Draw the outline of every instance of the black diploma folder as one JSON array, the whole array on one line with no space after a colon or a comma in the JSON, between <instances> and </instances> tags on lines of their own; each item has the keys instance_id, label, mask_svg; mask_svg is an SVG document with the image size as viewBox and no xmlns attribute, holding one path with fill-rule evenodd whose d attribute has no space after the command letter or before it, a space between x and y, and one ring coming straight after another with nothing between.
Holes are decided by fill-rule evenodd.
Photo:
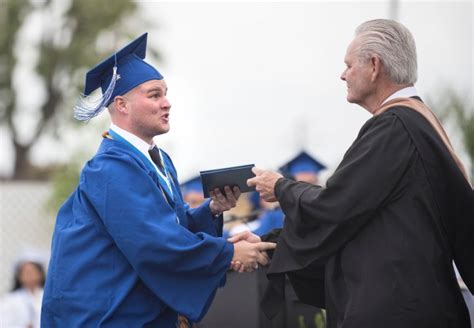
<instances>
[{"instance_id":1,"label":"black diploma folder","mask_svg":"<svg viewBox=\"0 0 474 328\"><path fill-rule=\"evenodd\" d=\"M214 190L215 188L219 188L225 196L224 187L227 186L231 187L237 186L242 193L256 190L255 187L251 187L247 186L247 180L254 177L255 175L251 170L254 164L250 164L246 165L224 168L211 170L201 171L200 174L203 187L204 197L209 199L210 195L210 191Z\"/></svg>"}]
</instances>

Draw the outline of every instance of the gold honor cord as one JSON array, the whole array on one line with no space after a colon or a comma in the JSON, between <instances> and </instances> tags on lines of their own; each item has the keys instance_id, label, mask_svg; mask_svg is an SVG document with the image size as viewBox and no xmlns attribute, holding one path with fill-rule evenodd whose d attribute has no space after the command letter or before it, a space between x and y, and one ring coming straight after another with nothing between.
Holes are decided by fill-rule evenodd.
<instances>
[{"instance_id":1,"label":"gold honor cord","mask_svg":"<svg viewBox=\"0 0 474 328\"><path fill-rule=\"evenodd\" d=\"M177 328L190 328L197 327L193 324L192 326L186 317L182 315L178 315L178 317L176 325Z\"/></svg>"},{"instance_id":2,"label":"gold honor cord","mask_svg":"<svg viewBox=\"0 0 474 328\"><path fill-rule=\"evenodd\" d=\"M104 131L102 134L102 137L105 138L112 140L113 140L113 138L109 133L108 131Z\"/></svg>"}]
</instances>

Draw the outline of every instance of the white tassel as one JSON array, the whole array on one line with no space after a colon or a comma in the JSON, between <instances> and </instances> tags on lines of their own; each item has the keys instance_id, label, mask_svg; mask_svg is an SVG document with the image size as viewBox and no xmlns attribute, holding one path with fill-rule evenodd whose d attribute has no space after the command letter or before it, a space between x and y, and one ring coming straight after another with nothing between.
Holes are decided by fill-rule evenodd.
<instances>
[{"instance_id":1,"label":"white tassel","mask_svg":"<svg viewBox=\"0 0 474 328\"><path fill-rule=\"evenodd\" d=\"M117 73L117 68L115 65L113 68L113 74L109 85L106 90L101 97L92 97L91 95L87 96L82 94L74 107L74 118L81 121L88 121L99 114L105 109L107 104L110 100L112 95L115 88L116 82L120 77Z\"/></svg>"}]
</instances>

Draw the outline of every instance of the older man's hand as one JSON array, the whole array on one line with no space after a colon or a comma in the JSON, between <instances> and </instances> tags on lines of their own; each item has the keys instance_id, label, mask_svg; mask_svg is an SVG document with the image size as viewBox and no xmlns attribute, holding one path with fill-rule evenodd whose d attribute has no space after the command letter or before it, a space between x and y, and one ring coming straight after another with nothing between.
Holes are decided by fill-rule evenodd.
<instances>
[{"instance_id":1,"label":"older man's hand","mask_svg":"<svg viewBox=\"0 0 474 328\"><path fill-rule=\"evenodd\" d=\"M276 172L260 169L255 167L251 170L256 176L253 178L247 180L247 186L256 186L256 191L259 192L261 198L268 202L273 202L277 201L274 192L275 185L278 179L282 178L283 176Z\"/></svg>"}]
</instances>

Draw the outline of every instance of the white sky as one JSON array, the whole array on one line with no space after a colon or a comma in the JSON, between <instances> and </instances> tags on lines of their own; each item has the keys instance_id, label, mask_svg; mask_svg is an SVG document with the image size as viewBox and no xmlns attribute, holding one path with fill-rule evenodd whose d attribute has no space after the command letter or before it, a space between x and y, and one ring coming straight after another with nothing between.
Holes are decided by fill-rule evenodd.
<instances>
[{"instance_id":1,"label":"white sky","mask_svg":"<svg viewBox=\"0 0 474 328\"><path fill-rule=\"evenodd\" d=\"M345 101L346 87L339 77L344 68L343 57L356 27L365 20L389 17L389 2L328 2L310 3L188 3L168 4L146 3L147 13L160 23L158 31L150 31L149 42L157 44L166 59L161 68L170 89L169 96L172 106L172 131L161 139L170 151L182 177L187 177L202 169L251 163L270 168L276 168L304 147L333 169L355 137L360 127L371 116L364 110ZM472 2L426 2L408 3L402 2L399 7L399 18L413 33L417 43L419 60L419 81L416 86L422 96L431 96L443 86L448 85L463 93L469 93L472 101L473 79L473 9Z\"/></svg>"},{"instance_id":2,"label":"white sky","mask_svg":"<svg viewBox=\"0 0 474 328\"><path fill-rule=\"evenodd\" d=\"M226 166L254 163L260 167L277 168L304 147L333 170L365 121L371 116L364 110L346 102L346 86L339 78L344 68L343 57L356 27L365 20L389 17L389 1L355 2L315 2L255 3L251 2L229 3L161 3L141 0L145 16L158 24L157 30L149 30L149 42L162 52L164 62L155 64L167 80L171 105L171 132L155 139L172 157L183 181L202 170ZM444 86L450 86L473 101L473 1L410 2L399 3L399 20L411 30L417 43L419 70L418 92L425 98L437 96ZM61 160L68 156L68 152L54 150L45 143L35 150L34 157L42 161ZM81 140L96 140L97 126L107 126L107 115L103 113L102 118L81 129ZM78 143L77 136L70 136L68 149L75 151L84 147L84 142ZM88 144L92 154L97 145L94 141Z\"/></svg>"}]
</instances>

